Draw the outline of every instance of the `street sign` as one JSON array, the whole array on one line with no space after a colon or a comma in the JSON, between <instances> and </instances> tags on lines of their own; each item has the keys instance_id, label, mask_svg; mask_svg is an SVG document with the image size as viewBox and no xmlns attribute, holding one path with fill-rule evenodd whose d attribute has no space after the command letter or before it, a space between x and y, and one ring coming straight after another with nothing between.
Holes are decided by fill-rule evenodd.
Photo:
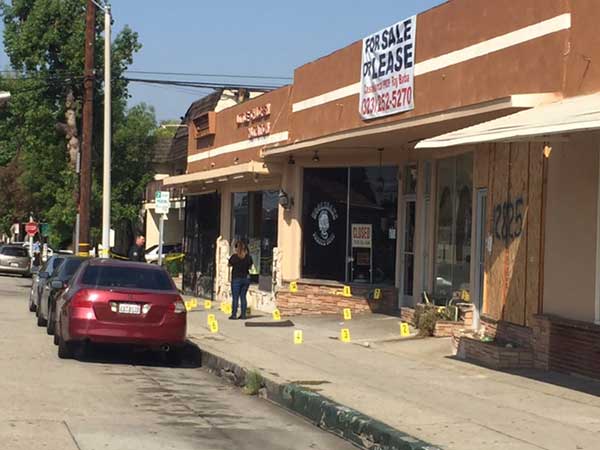
<instances>
[{"instance_id":1,"label":"street sign","mask_svg":"<svg viewBox=\"0 0 600 450\"><path fill-rule=\"evenodd\" d=\"M34 236L38 231L38 224L34 222L28 222L25 226L25 230L28 235L30 236Z\"/></svg>"},{"instance_id":2,"label":"street sign","mask_svg":"<svg viewBox=\"0 0 600 450\"><path fill-rule=\"evenodd\" d=\"M41 223L40 226L40 232L43 237L48 237L50 232L50 227L48 223Z\"/></svg>"},{"instance_id":3,"label":"street sign","mask_svg":"<svg viewBox=\"0 0 600 450\"><path fill-rule=\"evenodd\" d=\"M157 191L155 194L155 212L158 214L168 214L170 207L170 195L169 191Z\"/></svg>"}]
</instances>

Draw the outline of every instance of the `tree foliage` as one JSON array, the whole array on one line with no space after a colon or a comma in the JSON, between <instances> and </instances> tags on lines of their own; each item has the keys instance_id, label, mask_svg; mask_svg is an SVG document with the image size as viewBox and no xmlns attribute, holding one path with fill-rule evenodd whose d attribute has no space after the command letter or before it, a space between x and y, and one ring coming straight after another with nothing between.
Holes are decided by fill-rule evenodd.
<instances>
[{"instance_id":1,"label":"tree foliage","mask_svg":"<svg viewBox=\"0 0 600 450\"><path fill-rule=\"evenodd\" d=\"M71 241L76 212L75 192L78 182L69 145L80 141L83 88L86 0L0 0L0 10L4 23L4 46L15 74L0 80L0 89L11 91L9 107L0 112L0 166L13 169L5 177L0 171L0 184L13 190L0 195L0 226L5 232L12 222L25 220L25 215L32 210L37 220L49 222L52 231L51 240L54 245L65 245ZM125 26L112 41L113 147L113 222L128 220L135 222L144 186L151 175L146 158L157 126L152 109L144 105L127 110L128 91L124 73L132 63L134 55L141 48L137 33ZM100 221L100 190L102 170L103 126L103 15L97 14L95 61L97 75L94 96L93 169L92 226L98 228ZM16 196L13 206L5 206L3 196Z\"/></svg>"}]
</instances>

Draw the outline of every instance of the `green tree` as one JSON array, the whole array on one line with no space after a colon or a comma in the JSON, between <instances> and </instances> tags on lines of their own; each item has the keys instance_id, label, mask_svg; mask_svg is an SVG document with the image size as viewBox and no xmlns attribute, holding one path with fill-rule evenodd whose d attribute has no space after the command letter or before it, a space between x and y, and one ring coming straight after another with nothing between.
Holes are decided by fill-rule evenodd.
<instances>
[{"instance_id":1,"label":"green tree","mask_svg":"<svg viewBox=\"0 0 600 450\"><path fill-rule=\"evenodd\" d=\"M4 86L11 91L12 97L8 109L0 114L0 165L15 164L19 174L16 182L21 189L18 194L23 196L24 210L32 210L38 219L49 222L52 230L51 240L54 245L64 245L71 241L76 210L74 193L78 182L74 169L76 156L80 146L81 110L83 91L83 73L86 0L0 0L0 10L4 23L4 46L15 75L8 79L0 80L0 89ZM113 63L112 67L113 121L115 152L113 159L113 197L118 203L115 220L122 220L124 210L129 212L139 204L140 187L147 179L137 171L119 170L126 163L119 158L129 152L122 150L122 141L132 145L136 151L146 152L142 145L136 145L139 132L133 134L130 139L116 136L123 128L129 114L126 110L128 94L124 72L133 61L133 56L141 47L136 33L126 26L112 41ZM102 129L103 89L102 80L103 54L102 15L98 14L96 32L96 57L97 79L95 91L93 154L93 186L96 192L102 170ZM15 220L24 220L16 216L21 210L0 207L0 226ZM99 195L94 195L92 209L92 225L99 223ZM128 198L120 193L127 192Z\"/></svg>"}]
</instances>

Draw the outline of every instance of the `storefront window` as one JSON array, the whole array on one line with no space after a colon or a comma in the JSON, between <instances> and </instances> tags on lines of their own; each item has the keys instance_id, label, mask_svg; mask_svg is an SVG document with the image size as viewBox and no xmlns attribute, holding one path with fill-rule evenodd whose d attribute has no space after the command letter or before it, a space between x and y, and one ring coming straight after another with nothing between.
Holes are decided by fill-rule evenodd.
<instances>
[{"instance_id":1,"label":"storefront window","mask_svg":"<svg viewBox=\"0 0 600 450\"><path fill-rule=\"evenodd\" d=\"M464 289L470 291L470 267L472 212L472 175L473 165L471 153L454 158L446 159L438 161L437 176L437 217L436 238L435 292L436 296L447 300L453 292Z\"/></svg>"},{"instance_id":2,"label":"storefront window","mask_svg":"<svg viewBox=\"0 0 600 450\"><path fill-rule=\"evenodd\" d=\"M369 167L365 168L305 169L304 176L303 243L303 276L307 278L328 279L345 282L384 284L394 284L396 253L398 185L396 167Z\"/></svg>"},{"instance_id":3,"label":"storefront window","mask_svg":"<svg viewBox=\"0 0 600 450\"><path fill-rule=\"evenodd\" d=\"M232 246L239 240L244 241L248 246L254 265L251 270L251 277L253 282L260 282L266 289L271 287L271 281L273 258L273 249L277 243L277 231L278 191L254 191L233 193L232 202ZM264 284L260 279L265 277Z\"/></svg>"}]
</instances>

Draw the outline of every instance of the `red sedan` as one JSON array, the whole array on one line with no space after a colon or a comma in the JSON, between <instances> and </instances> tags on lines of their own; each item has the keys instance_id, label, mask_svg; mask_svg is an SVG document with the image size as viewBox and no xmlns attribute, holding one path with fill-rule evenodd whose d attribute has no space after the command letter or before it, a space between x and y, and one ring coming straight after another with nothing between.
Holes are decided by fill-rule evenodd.
<instances>
[{"instance_id":1,"label":"red sedan","mask_svg":"<svg viewBox=\"0 0 600 450\"><path fill-rule=\"evenodd\" d=\"M59 358L70 358L88 343L133 344L165 352L169 360L174 363L180 362L182 348L186 338L186 310L185 305L172 280L164 268L143 263L123 262L106 259L95 259L84 262L56 302L57 313L56 336Z\"/></svg>"}]
</instances>

